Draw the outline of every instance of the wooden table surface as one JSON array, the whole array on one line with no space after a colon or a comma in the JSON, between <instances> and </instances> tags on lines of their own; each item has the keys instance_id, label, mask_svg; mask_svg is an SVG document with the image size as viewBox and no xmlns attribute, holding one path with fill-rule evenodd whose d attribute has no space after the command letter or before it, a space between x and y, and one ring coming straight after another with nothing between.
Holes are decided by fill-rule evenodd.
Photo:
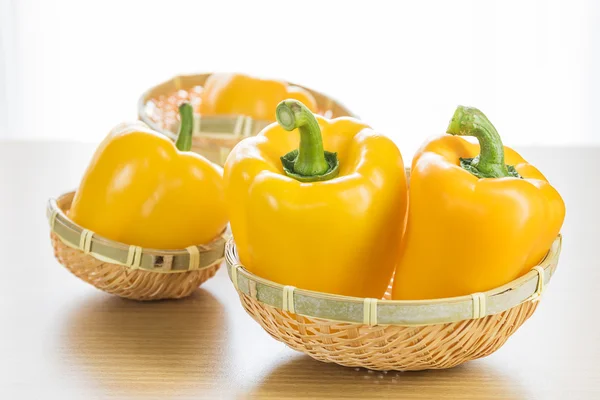
<instances>
[{"instance_id":1,"label":"wooden table surface","mask_svg":"<svg viewBox=\"0 0 600 400\"><path fill-rule=\"evenodd\" d=\"M562 194L567 205L567 218L563 228L564 242L558 270L534 316L495 354L450 370L412 373L382 373L321 363L290 349L270 337L243 310L223 269L186 300L141 303L119 299L101 292L74 277L53 259L44 211L46 199L75 188L95 146L62 142L0 142L0 254L3 262L0 278L0 399L141 399L326 398L363 399L367 398L470 399L600 399L600 263L597 249L600 245L600 148L521 148L522 154L542 170Z\"/></svg>"}]
</instances>

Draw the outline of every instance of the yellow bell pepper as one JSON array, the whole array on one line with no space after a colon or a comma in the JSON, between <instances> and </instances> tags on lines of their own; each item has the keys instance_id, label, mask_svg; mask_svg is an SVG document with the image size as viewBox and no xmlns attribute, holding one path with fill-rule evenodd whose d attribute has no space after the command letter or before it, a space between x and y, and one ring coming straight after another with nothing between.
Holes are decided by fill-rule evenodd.
<instances>
[{"instance_id":1,"label":"yellow bell pepper","mask_svg":"<svg viewBox=\"0 0 600 400\"><path fill-rule=\"evenodd\" d=\"M317 111L316 101L311 93L302 88L290 85L281 81L260 79L241 74L220 74L212 74L206 81L201 96L201 101L198 112L202 115L243 115L251 117L256 120L274 121L274 111L278 103L287 98L297 99L306 105L312 111Z\"/></svg>"},{"instance_id":2,"label":"yellow bell pepper","mask_svg":"<svg viewBox=\"0 0 600 400\"><path fill-rule=\"evenodd\" d=\"M203 157L191 151L193 112L192 105L184 104L180 107L181 121L180 130L176 144L141 123L123 124L115 127L97 149L76 193L69 214L70 218L79 225L109 239L131 245L160 249L181 249L189 246L208 243L223 231L227 223L227 217L221 168L211 163Z\"/></svg>"},{"instance_id":3,"label":"yellow bell pepper","mask_svg":"<svg viewBox=\"0 0 600 400\"><path fill-rule=\"evenodd\" d=\"M226 161L224 175L231 226L241 262L250 272L272 281L305 289L336 294L377 298L382 297L388 285L395 266L404 226L407 206L407 185L401 153L390 139L373 131L365 123L346 117L330 120L314 115L300 102L290 99L279 104L276 109L277 123L269 125L258 136L245 139L234 148Z\"/></svg>"},{"instance_id":4,"label":"yellow bell pepper","mask_svg":"<svg viewBox=\"0 0 600 400\"><path fill-rule=\"evenodd\" d=\"M513 150L503 146L500 137L492 124L479 110L460 106L456 111L447 130L448 134L432 139L419 150L413 160L410 180L409 209L407 227L393 286L393 299L426 299L467 295L493 289L509 282L526 273L544 257L561 228L565 213L565 205L560 195L548 182L544 175ZM460 136L473 136L478 139L479 145L470 143Z\"/></svg>"}]
</instances>

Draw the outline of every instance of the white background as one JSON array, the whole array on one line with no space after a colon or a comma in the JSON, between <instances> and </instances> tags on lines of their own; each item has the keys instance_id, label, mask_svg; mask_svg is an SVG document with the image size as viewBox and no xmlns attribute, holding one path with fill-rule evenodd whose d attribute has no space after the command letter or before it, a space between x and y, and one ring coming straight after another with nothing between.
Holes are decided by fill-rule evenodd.
<instances>
[{"instance_id":1,"label":"white background","mask_svg":"<svg viewBox=\"0 0 600 400\"><path fill-rule=\"evenodd\" d=\"M397 141L407 159L426 137L443 132L457 103L480 107L495 124L507 145L541 144L560 145L600 143L600 136L594 120L600 101L600 2L578 0L564 1L308 1L136 1L0 0L0 139L70 139L95 142L101 140L113 125L136 117L136 101L146 88L180 73L215 71L239 71L266 77L283 78L327 93L343 102L368 123Z\"/></svg>"}]
</instances>

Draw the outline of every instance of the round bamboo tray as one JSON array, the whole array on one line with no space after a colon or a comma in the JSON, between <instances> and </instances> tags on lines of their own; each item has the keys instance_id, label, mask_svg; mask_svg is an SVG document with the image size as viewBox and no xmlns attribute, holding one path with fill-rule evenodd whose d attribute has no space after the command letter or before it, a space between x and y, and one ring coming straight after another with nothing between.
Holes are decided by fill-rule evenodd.
<instances>
[{"instance_id":1,"label":"round bamboo tray","mask_svg":"<svg viewBox=\"0 0 600 400\"><path fill-rule=\"evenodd\" d=\"M138 102L138 117L151 128L175 140L179 125L177 106L182 101L190 101L195 108L199 103L199 96L206 80L211 73L198 74L177 76L150 89L141 96ZM192 150L204 156L213 162L223 165L227 156L233 147L245 137L256 135L265 127L273 121L256 120L246 116L208 116L204 117L195 114ZM355 116L349 110L338 102L327 96L318 92L300 85L292 84L308 90L317 100L318 113L328 118L335 118L343 116Z\"/></svg>"},{"instance_id":2,"label":"round bamboo tray","mask_svg":"<svg viewBox=\"0 0 600 400\"><path fill-rule=\"evenodd\" d=\"M51 240L57 260L77 277L103 291L129 299L142 300L174 299L188 296L205 281L214 276L223 261L225 244L228 236L227 231L207 245L191 246L183 250L165 250L149 249L119 243L100 236L79 226L67 217L74 195L74 191L48 201L46 213L50 224Z\"/></svg>"},{"instance_id":3,"label":"round bamboo tray","mask_svg":"<svg viewBox=\"0 0 600 400\"><path fill-rule=\"evenodd\" d=\"M534 313L541 295L556 269L561 247L561 236L558 236L544 260L525 275L501 287L487 292L451 298L413 301L391 301L389 290L384 299L357 298L315 292L282 285L260 278L247 271L240 263L233 238L228 239L225 254L229 275L238 293L243 307L272 337L299 351L303 352L320 361L334 363L350 367L362 367L375 370L397 370L402 371L451 368L462 363L489 355L498 349Z\"/></svg>"}]
</instances>

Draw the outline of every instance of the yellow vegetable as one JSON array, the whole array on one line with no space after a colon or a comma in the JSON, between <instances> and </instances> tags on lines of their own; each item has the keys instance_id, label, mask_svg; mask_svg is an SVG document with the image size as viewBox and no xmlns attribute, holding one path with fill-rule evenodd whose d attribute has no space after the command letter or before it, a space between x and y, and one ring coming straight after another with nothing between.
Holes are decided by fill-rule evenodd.
<instances>
[{"instance_id":1,"label":"yellow vegetable","mask_svg":"<svg viewBox=\"0 0 600 400\"><path fill-rule=\"evenodd\" d=\"M203 89L199 111L200 115L245 115L257 120L275 121L274 111L278 103L287 98L297 99L305 104L312 111L317 111L316 101L311 93L302 88L290 85L281 81L261 79L241 74L213 74L206 81Z\"/></svg>"},{"instance_id":2,"label":"yellow vegetable","mask_svg":"<svg viewBox=\"0 0 600 400\"><path fill-rule=\"evenodd\" d=\"M127 244L160 249L178 249L209 242L223 231L227 223L227 217L221 168L197 154L190 152L193 115L192 107L185 103L180 109L182 122L176 146L162 135L151 130L142 123L118 125L98 147L75 195L69 215L74 222L104 237Z\"/></svg>"},{"instance_id":3,"label":"yellow vegetable","mask_svg":"<svg viewBox=\"0 0 600 400\"><path fill-rule=\"evenodd\" d=\"M347 117L330 120L314 115L301 103L295 100L284 100L276 109L278 124L271 124L255 137L245 139L234 148L226 162L224 176L231 224L241 262L252 273L281 284L329 293L365 297L382 298L395 267L404 226L407 204L407 187L402 157L396 145L388 138L371 130L365 123Z\"/></svg>"},{"instance_id":4,"label":"yellow vegetable","mask_svg":"<svg viewBox=\"0 0 600 400\"><path fill-rule=\"evenodd\" d=\"M565 214L565 205L560 195L548 182L542 173L513 150L503 146L497 131L483 113L474 108L458 107L448 129L449 134L435 138L424 145L414 157L410 181L410 203L407 228L400 261L394 280L393 299L424 299L467 295L496 288L526 273L542 259L559 233ZM470 143L458 136L475 136L481 145Z\"/></svg>"}]
</instances>

